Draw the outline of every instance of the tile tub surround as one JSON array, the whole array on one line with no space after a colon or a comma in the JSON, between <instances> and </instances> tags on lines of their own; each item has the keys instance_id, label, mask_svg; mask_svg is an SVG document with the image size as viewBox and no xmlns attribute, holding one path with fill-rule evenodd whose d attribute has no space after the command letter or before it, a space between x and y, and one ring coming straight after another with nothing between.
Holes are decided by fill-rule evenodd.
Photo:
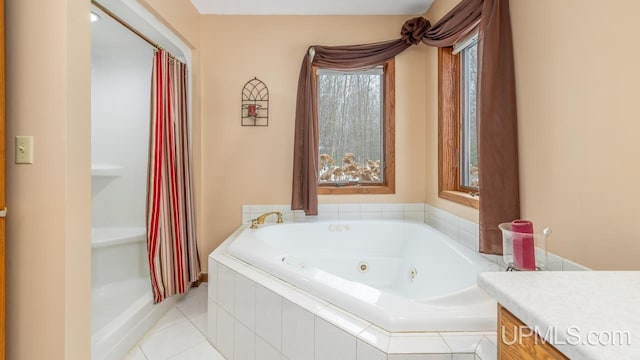
<instances>
[{"instance_id":1,"label":"tile tub surround","mask_svg":"<svg viewBox=\"0 0 640 360\"><path fill-rule=\"evenodd\" d=\"M251 219L256 218L265 212L274 211L282 212L285 222L290 221L347 220L355 220L364 219L373 220L377 219L392 220L401 220L419 222L424 222L425 214L425 203L346 203L344 204L318 204L318 216L305 216L303 211L299 210L291 210L290 205L242 205L242 224L249 224ZM276 221L275 217L269 217L265 222L272 223Z\"/></svg>"},{"instance_id":2,"label":"tile tub surround","mask_svg":"<svg viewBox=\"0 0 640 360\"><path fill-rule=\"evenodd\" d=\"M347 203L343 204L319 204L317 216L305 216L303 210L290 210L290 205L242 205L242 224L249 224L251 220L266 212L273 211L280 211L283 215L285 221L302 221L335 220L379 219L400 220L423 222L429 225L470 249L478 252L479 246L479 225L473 222L424 203ZM591 269L551 253L547 253L547 269L553 271L586 271ZM505 270L506 266L502 261L502 256L481 254ZM268 217L266 223L272 223L276 222L276 217ZM551 235L550 241L553 241L553 235Z\"/></svg>"},{"instance_id":3,"label":"tile tub surround","mask_svg":"<svg viewBox=\"0 0 640 360\"><path fill-rule=\"evenodd\" d=\"M549 342L571 359L593 360L598 359L640 359L640 343L637 339L640 335L640 306L638 302L640 295L640 271L589 271L587 272L536 272L484 273L479 276L478 284L514 315L531 328L537 328L540 335L551 334L548 338Z\"/></svg>"},{"instance_id":4,"label":"tile tub surround","mask_svg":"<svg viewBox=\"0 0 640 360\"><path fill-rule=\"evenodd\" d=\"M425 223L446 234L452 239L477 252L479 248L479 226L478 224L452 214L428 204L424 204L424 221ZM551 271L587 271L591 269L556 255L549 252L547 254L547 269ZM499 265L502 269L506 268L501 256L495 255L481 254ZM549 241L554 241L552 233Z\"/></svg>"},{"instance_id":5,"label":"tile tub surround","mask_svg":"<svg viewBox=\"0 0 640 360\"><path fill-rule=\"evenodd\" d=\"M251 359L330 360L344 359L363 360L387 359L391 360L418 359L476 359L476 350L482 343L495 344L495 332L403 333L389 333L364 320L347 313L276 278L225 254L226 246L245 228L240 228L215 251L209 257L208 339L227 360ZM495 359L490 355L481 359Z\"/></svg>"}]
</instances>

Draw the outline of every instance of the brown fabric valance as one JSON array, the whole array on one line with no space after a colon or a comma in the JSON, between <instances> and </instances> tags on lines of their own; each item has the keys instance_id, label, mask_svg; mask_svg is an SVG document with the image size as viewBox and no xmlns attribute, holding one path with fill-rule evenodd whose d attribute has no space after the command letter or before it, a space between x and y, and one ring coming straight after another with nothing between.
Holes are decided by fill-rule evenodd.
<instances>
[{"instance_id":1,"label":"brown fabric valance","mask_svg":"<svg viewBox=\"0 0 640 360\"><path fill-rule=\"evenodd\" d=\"M451 46L479 28L478 125L479 162L480 166L479 180L482 197L480 204L480 248L482 252L497 254L502 252L501 236L497 226L500 222L510 221L519 217L519 200L517 134L517 120L515 98L515 81L508 0L463 0L432 27L429 21L421 17L412 18L402 26L400 39L377 43L345 46L325 46L315 45L309 48L303 59L299 76L295 127L292 202L292 210L304 210L306 215L317 215L318 151L317 91L312 80L312 66L339 70L368 68L379 65L401 53L409 47L422 42L431 46L444 47Z\"/></svg>"}]
</instances>

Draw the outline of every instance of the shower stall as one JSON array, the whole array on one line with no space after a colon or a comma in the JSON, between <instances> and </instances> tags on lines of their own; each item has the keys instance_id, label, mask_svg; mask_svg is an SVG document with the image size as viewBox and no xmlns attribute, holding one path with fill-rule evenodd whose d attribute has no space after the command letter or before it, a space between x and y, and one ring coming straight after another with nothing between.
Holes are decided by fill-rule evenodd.
<instances>
[{"instance_id":1,"label":"shower stall","mask_svg":"<svg viewBox=\"0 0 640 360\"><path fill-rule=\"evenodd\" d=\"M150 94L154 47L131 30L117 21L99 3L92 5L91 121L92 125L92 237L92 360L120 359L169 308L176 301L176 297L170 298L157 305L153 305L148 266L146 240L146 196L150 119ZM134 20L141 17L129 8L120 8L117 18L122 12Z\"/></svg>"}]
</instances>

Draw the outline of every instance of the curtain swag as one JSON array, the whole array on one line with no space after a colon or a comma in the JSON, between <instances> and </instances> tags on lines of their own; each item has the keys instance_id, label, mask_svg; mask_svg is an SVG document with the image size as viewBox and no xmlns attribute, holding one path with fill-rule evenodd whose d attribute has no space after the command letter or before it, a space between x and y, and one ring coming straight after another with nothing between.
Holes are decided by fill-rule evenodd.
<instances>
[{"instance_id":1,"label":"curtain swag","mask_svg":"<svg viewBox=\"0 0 640 360\"><path fill-rule=\"evenodd\" d=\"M318 149L317 89L312 79L314 66L338 70L354 70L375 67L396 56L411 46L421 42L429 46L448 47L463 39L477 29L479 33L478 74L478 91L477 100L479 183L483 193L480 205L480 251L485 253L502 254L502 242L498 224L516 219L520 217L517 138L517 120L512 36L509 12L509 0L463 0L434 25L422 17L411 18L402 26L400 39L376 43L344 46L327 46L315 45L309 48L302 61L298 83L295 125L292 201L291 209L304 211L306 215L317 215Z\"/></svg>"}]
</instances>

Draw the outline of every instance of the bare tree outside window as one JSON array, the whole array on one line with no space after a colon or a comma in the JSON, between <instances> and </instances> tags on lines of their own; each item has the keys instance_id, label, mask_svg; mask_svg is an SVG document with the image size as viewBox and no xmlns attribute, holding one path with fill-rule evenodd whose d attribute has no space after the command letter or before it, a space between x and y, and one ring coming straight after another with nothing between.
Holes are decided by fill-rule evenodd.
<instances>
[{"instance_id":1,"label":"bare tree outside window","mask_svg":"<svg viewBox=\"0 0 640 360\"><path fill-rule=\"evenodd\" d=\"M464 48L460 53L461 57L460 82L460 100L460 160L461 164L460 179L460 187L473 189L477 191L479 189L478 178L477 134L476 98L477 94L477 88L478 46L477 41Z\"/></svg>"},{"instance_id":2,"label":"bare tree outside window","mask_svg":"<svg viewBox=\"0 0 640 360\"><path fill-rule=\"evenodd\" d=\"M338 71L317 69L319 145L319 182L327 184L356 183L374 184L383 182L383 128L383 67L377 67L373 69L358 71Z\"/></svg>"}]
</instances>

